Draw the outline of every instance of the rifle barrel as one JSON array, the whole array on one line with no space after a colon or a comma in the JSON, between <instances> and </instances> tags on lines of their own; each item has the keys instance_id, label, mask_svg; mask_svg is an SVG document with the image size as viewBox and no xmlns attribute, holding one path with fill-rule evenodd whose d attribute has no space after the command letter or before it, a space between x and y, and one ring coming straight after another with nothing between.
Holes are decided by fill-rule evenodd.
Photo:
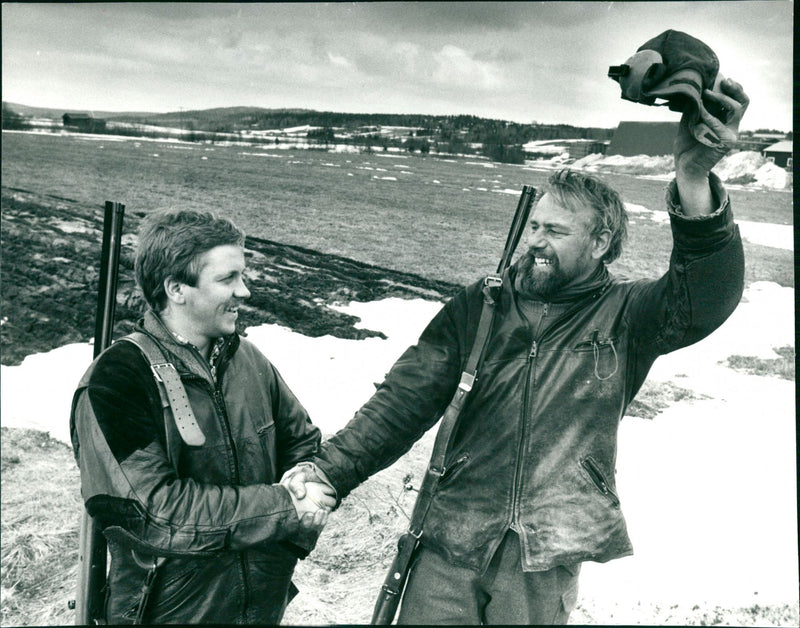
<instances>
[{"instance_id":1,"label":"rifle barrel","mask_svg":"<svg viewBox=\"0 0 800 628\"><path fill-rule=\"evenodd\" d=\"M107 559L107 544L98 523L88 513L84 507L81 522L79 553L79 569L75 608L76 612L75 621L76 625L94 625L103 621L104 591L106 581ZM95 358L112 343L123 218L125 205L117 202L106 201L104 217L98 295L93 354Z\"/></svg>"},{"instance_id":2,"label":"rifle barrel","mask_svg":"<svg viewBox=\"0 0 800 628\"><path fill-rule=\"evenodd\" d=\"M121 245L121 235L125 205L117 202L105 201L104 225L96 318L95 322L94 357L96 357L111 344L113 330L116 301L116 293Z\"/></svg>"},{"instance_id":3,"label":"rifle barrel","mask_svg":"<svg viewBox=\"0 0 800 628\"><path fill-rule=\"evenodd\" d=\"M526 226L531 207L536 195L536 188L529 185L524 185L511 226L507 239L503 255L497 269L497 274L501 275L509 265L517 245Z\"/></svg>"}]
</instances>

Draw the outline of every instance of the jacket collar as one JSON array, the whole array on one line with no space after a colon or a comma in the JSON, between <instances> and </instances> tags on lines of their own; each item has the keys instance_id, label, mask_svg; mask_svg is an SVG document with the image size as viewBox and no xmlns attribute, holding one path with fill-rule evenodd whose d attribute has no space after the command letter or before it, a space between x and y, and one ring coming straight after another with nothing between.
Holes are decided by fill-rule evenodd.
<instances>
[{"instance_id":1,"label":"jacket collar","mask_svg":"<svg viewBox=\"0 0 800 628\"><path fill-rule=\"evenodd\" d=\"M574 303L590 297L597 297L605 292L612 282L612 278L605 264L601 264L593 275L580 285L562 291L552 296L548 301L552 303ZM514 263L505 274L504 283L504 289L513 299L521 298L515 287L518 263Z\"/></svg>"},{"instance_id":2,"label":"jacket collar","mask_svg":"<svg viewBox=\"0 0 800 628\"><path fill-rule=\"evenodd\" d=\"M169 352L176 363L175 365L179 370L188 371L201 375L213 382L211 375L210 365L191 343L179 340L166 326L160 316L153 309L148 309L138 324L139 330L147 333L161 344L164 349ZM220 360L228 360L238 348L239 342L238 335L234 333L224 338L224 342L220 356Z\"/></svg>"}]
</instances>

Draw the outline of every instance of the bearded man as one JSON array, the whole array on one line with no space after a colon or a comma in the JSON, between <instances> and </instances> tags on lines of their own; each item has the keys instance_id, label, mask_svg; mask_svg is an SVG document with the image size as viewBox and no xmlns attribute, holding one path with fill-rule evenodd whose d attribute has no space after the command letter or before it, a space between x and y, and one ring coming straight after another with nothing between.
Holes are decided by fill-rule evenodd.
<instances>
[{"instance_id":1,"label":"bearded man","mask_svg":"<svg viewBox=\"0 0 800 628\"><path fill-rule=\"evenodd\" d=\"M702 119L723 141L713 148L694 139L685 115L674 142L675 180L668 185L667 202L674 243L668 271L659 279L625 280L611 275L605 266L619 257L628 226L622 198L600 179L567 169L555 173L531 213L528 251L506 272L495 308L495 318L481 367L456 425L445 468L429 509L399 614L399 624L565 624L576 602L578 577L582 561L603 562L633 553L615 486L617 427L657 357L701 340L721 325L735 309L743 292L744 254L726 191L710 169L728 152L724 144L733 141L749 100L738 84L728 79L721 84L722 94L706 94L731 115L726 124L702 109ZM291 470L282 481L301 498L305 480L326 481L336 490L339 501L371 475L393 463L440 418L457 387L475 337L483 301L481 280L456 295L427 326L417 343L400 357L374 395L344 428L323 445L313 464Z\"/></svg>"}]
</instances>

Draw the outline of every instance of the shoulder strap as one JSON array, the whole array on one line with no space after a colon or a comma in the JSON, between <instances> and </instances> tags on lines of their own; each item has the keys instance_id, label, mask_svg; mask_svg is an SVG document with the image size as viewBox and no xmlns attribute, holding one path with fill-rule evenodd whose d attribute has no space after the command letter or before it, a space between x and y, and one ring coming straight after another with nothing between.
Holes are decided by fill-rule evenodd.
<instances>
[{"instance_id":1,"label":"shoulder strap","mask_svg":"<svg viewBox=\"0 0 800 628\"><path fill-rule=\"evenodd\" d=\"M136 345L142 352L147 359L157 382L163 408L170 408L179 433L183 441L189 446L202 446L205 442L205 436L196 420L181 379L174 365L166 360L164 354L156 342L147 335L141 332L133 332L119 340L126 340Z\"/></svg>"},{"instance_id":2,"label":"shoulder strap","mask_svg":"<svg viewBox=\"0 0 800 628\"><path fill-rule=\"evenodd\" d=\"M472 389L476 377L478 366L485 351L494 318L496 302L491 292L498 286L499 276L490 276L485 279L483 289L484 299L476 335L457 389L442 418L433 448L430 462L423 479L411 518L408 532L419 540L421 536L423 522L426 516L439 482L445 470L445 455L450 446L456 423L468 394Z\"/></svg>"}]
</instances>

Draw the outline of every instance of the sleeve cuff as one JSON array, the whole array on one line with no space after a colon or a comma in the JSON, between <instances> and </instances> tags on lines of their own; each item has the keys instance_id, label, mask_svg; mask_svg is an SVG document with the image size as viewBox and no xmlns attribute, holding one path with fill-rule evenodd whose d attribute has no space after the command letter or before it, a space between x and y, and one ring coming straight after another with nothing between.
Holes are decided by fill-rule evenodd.
<instances>
[{"instance_id":1,"label":"sleeve cuff","mask_svg":"<svg viewBox=\"0 0 800 628\"><path fill-rule=\"evenodd\" d=\"M338 492L335 485L331 481L327 474L314 462L310 461L305 461L295 465L298 467L307 467L311 469L324 483L334 490L335 495L337 502L339 501Z\"/></svg>"},{"instance_id":2,"label":"sleeve cuff","mask_svg":"<svg viewBox=\"0 0 800 628\"><path fill-rule=\"evenodd\" d=\"M709 182L717 209L709 214L691 217L684 215L679 196L676 179L674 179L669 182L666 192L666 201L668 213L685 221L705 221L716 217L723 213L729 206L729 198L727 192L720 178L713 172L709 172Z\"/></svg>"}]
</instances>

